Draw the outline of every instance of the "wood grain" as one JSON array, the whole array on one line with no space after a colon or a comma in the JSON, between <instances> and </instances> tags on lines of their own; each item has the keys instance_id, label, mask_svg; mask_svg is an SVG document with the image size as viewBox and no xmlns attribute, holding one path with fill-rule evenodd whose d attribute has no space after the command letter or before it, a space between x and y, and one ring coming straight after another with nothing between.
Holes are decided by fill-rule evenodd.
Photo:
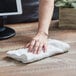
<instances>
[{"instance_id":1,"label":"wood grain","mask_svg":"<svg viewBox=\"0 0 76 76\"><path fill-rule=\"evenodd\" d=\"M59 11L59 21L60 19L59 23L59 27L67 29L66 28L72 29L76 29L76 9L72 8L60 8Z\"/></svg>"},{"instance_id":2,"label":"wood grain","mask_svg":"<svg viewBox=\"0 0 76 76\"><path fill-rule=\"evenodd\" d=\"M18 62L12 59L8 58L7 59L6 51L16 49L21 48L34 36L35 36L38 25L38 23L29 23L25 24L26 23L22 24L8 25L5 26L8 26L16 30L16 36L12 38L6 40L0 41L0 76L76 76L76 30L65 30L53 29L49 30L49 38L52 38L61 40L66 42L70 44L71 46L71 48L68 53L63 54L47 58L40 61L28 64L23 64L20 62Z\"/></svg>"}]
</instances>

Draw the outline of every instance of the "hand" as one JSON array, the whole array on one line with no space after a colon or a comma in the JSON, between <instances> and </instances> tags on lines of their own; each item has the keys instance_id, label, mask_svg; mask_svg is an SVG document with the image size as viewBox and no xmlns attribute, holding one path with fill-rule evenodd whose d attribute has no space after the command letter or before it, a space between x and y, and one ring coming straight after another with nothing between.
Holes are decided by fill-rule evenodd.
<instances>
[{"instance_id":1,"label":"hand","mask_svg":"<svg viewBox=\"0 0 76 76\"><path fill-rule=\"evenodd\" d=\"M27 47L29 52L31 52L35 54L38 54L42 49L44 53L47 49L47 40L48 36L44 33L38 33L32 40L32 41L27 44L26 47Z\"/></svg>"}]
</instances>

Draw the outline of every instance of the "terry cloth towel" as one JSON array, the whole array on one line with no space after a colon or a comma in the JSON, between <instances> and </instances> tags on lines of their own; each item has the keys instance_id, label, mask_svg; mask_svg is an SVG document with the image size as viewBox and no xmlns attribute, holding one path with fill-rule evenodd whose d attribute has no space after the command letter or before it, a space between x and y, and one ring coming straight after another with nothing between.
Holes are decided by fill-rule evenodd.
<instances>
[{"instance_id":1,"label":"terry cloth towel","mask_svg":"<svg viewBox=\"0 0 76 76\"><path fill-rule=\"evenodd\" d=\"M23 63L27 63L32 62L45 58L49 57L56 54L60 54L66 52L70 49L70 45L62 41L57 40L53 39L48 39L48 48L46 52L44 54L42 50L39 54L35 54L28 52L28 48L24 48L11 51L9 51L7 52L7 56L19 61L21 61Z\"/></svg>"}]
</instances>

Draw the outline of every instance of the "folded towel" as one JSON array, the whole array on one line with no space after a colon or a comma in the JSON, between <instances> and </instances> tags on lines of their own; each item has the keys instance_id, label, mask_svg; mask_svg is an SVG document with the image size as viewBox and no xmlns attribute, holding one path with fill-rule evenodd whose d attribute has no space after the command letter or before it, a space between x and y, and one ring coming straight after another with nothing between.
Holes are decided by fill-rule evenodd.
<instances>
[{"instance_id":1,"label":"folded towel","mask_svg":"<svg viewBox=\"0 0 76 76\"><path fill-rule=\"evenodd\" d=\"M23 63L27 63L39 60L53 55L66 52L70 49L70 45L62 41L52 39L48 39L48 47L46 48L48 48L46 52L44 54L42 50L39 54L34 54L30 52L28 52L28 48L24 48L11 51L9 51L7 52L7 56L19 61L21 61Z\"/></svg>"}]
</instances>

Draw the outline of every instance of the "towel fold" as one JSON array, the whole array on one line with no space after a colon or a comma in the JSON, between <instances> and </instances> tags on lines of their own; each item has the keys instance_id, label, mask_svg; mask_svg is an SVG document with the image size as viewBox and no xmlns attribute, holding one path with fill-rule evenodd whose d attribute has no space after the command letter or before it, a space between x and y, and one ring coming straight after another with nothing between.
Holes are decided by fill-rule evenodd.
<instances>
[{"instance_id":1,"label":"towel fold","mask_svg":"<svg viewBox=\"0 0 76 76\"><path fill-rule=\"evenodd\" d=\"M7 56L19 61L21 61L23 63L27 63L39 60L44 58L49 57L53 55L66 52L70 49L70 45L62 41L57 40L53 39L48 39L48 47L46 48L48 48L46 52L44 54L42 50L39 54L34 54L30 52L28 52L28 48L23 48L11 51L9 51L7 52Z\"/></svg>"}]
</instances>

